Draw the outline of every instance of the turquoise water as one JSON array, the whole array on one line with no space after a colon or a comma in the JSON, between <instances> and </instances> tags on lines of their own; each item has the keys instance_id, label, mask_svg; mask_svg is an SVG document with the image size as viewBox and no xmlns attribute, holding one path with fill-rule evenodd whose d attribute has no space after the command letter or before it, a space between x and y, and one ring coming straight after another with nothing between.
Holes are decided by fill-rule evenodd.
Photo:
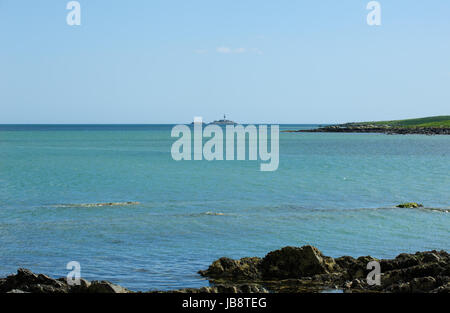
<instances>
[{"instance_id":1,"label":"turquoise water","mask_svg":"<svg viewBox=\"0 0 450 313\"><path fill-rule=\"evenodd\" d=\"M280 166L276 172L260 172L258 161L173 161L169 152L174 139L170 138L171 125L141 126L0 126L0 276L5 276L22 267L59 277L67 275L66 264L70 261L80 261L82 278L109 280L134 290L165 289L208 285L196 272L220 257L264 256L268 251L288 245L314 245L330 256L353 255L371 255L382 258L393 257L402 252L450 248L450 213L425 209L395 209L394 205L407 201L422 202L426 207L450 210L450 136L302 133L280 133ZM138 201L138 205L97 206L86 204ZM308 126L281 126L289 130Z\"/></svg>"}]
</instances>

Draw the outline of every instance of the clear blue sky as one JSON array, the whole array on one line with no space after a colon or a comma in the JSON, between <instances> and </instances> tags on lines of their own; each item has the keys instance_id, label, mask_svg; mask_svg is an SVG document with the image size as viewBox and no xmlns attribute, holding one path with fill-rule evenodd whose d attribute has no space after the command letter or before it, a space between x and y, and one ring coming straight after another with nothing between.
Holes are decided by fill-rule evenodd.
<instances>
[{"instance_id":1,"label":"clear blue sky","mask_svg":"<svg viewBox=\"0 0 450 313\"><path fill-rule=\"evenodd\" d=\"M367 1L353 0L342 1L330 0L299 1L287 0L135 0L131 1L81 0L81 26L71 27L66 24L66 0L27 1L21 0L0 0L0 123L177 123L191 121L194 116L201 116L208 121L219 118L225 113L237 122L300 123L323 123L391 119L450 114L450 1L382 0L382 26L372 28L366 24Z\"/></svg>"}]
</instances>

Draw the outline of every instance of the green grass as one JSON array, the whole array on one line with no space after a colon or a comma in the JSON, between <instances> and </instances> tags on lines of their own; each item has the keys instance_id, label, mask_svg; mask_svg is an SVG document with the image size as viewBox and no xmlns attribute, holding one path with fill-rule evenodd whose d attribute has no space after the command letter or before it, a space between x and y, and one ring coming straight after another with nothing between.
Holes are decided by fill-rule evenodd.
<instances>
[{"instance_id":1,"label":"green grass","mask_svg":"<svg viewBox=\"0 0 450 313\"><path fill-rule=\"evenodd\" d=\"M412 119L385 121L364 122L358 123L349 123L345 125L370 125L381 126L404 127L450 127L450 116L436 116L434 117L429 117Z\"/></svg>"}]
</instances>

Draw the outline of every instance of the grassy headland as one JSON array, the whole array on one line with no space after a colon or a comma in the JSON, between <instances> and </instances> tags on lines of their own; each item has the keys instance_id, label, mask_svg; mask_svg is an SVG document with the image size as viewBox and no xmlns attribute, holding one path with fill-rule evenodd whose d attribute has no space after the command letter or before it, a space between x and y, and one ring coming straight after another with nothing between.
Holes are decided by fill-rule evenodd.
<instances>
[{"instance_id":1,"label":"grassy headland","mask_svg":"<svg viewBox=\"0 0 450 313\"><path fill-rule=\"evenodd\" d=\"M398 120L384 121L362 122L345 123L345 124L327 126L309 130L289 130L283 132L328 132L351 133L374 133L397 134L414 134L437 135L450 135L450 116L438 116L421 118Z\"/></svg>"},{"instance_id":2,"label":"grassy headland","mask_svg":"<svg viewBox=\"0 0 450 313\"><path fill-rule=\"evenodd\" d=\"M450 116L448 115L446 116L439 116L420 118L399 120L385 121L364 122L348 123L341 125L344 126L367 126L371 125L376 126L404 127L450 127Z\"/></svg>"}]
</instances>

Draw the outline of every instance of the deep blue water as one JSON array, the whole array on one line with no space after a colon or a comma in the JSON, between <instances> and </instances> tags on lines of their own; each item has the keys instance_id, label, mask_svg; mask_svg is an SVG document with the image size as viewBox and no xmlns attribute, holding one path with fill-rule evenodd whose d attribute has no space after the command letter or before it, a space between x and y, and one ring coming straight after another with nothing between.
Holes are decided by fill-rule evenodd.
<instances>
[{"instance_id":1,"label":"deep blue water","mask_svg":"<svg viewBox=\"0 0 450 313\"><path fill-rule=\"evenodd\" d=\"M280 168L274 172L259 172L259 161L173 161L169 150L175 139L170 137L172 125L0 125L0 277L12 273L20 266L58 277L67 275L66 264L70 261L79 261L83 278L109 280L134 290L167 289L204 286L208 283L195 273L220 257L264 256L268 251L288 245L313 244L329 256L353 255L371 255L382 258L394 256L402 252L450 248L450 204L450 136L308 133L280 133ZM394 205L407 201L422 202L428 209L396 209ZM93 203L137 201L138 205L97 206ZM311 128L315 125L282 125L281 129Z\"/></svg>"}]
</instances>

